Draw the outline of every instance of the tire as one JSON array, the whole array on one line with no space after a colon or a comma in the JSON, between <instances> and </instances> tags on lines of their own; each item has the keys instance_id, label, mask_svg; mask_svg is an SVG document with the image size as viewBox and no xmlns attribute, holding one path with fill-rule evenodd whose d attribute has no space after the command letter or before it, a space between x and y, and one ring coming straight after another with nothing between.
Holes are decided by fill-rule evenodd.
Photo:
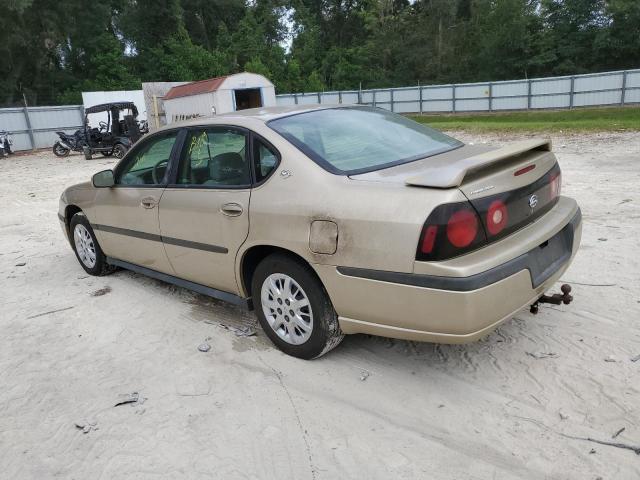
<instances>
[{"instance_id":1,"label":"tire","mask_svg":"<svg viewBox=\"0 0 640 480\"><path fill-rule=\"evenodd\" d=\"M336 347L342 340L344 335L340 329L336 312L323 285L310 267L284 254L272 254L264 259L257 267L252 279L252 291L253 301L258 319L267 336L284 353L302 359L311 359L319 357ZM295 315L286 315L286 307L292 307ZM294 307L294 302L308 306ZM288 287L284 282L289 277Z\"/></svg>"},{"instance_id":2,"label":"tire","mask_svg":"<svg viewBox=\"0 0 640 480\"><path fill-rule=\"evenodd\" d=\"M55 155L59 157L65 157L69 155L70 151L69 149L63 146L60 142L56 142L53 146L52 150Z\"/></svg>"},{"instance_id":3,"label":"tire","mask_svg":"<svg viewBox=\"0 0 640 480\"><path fill-rule=\"evenodd\" d=\"M80 264L87 273L94 276L102 276L113 272L116 268L108 264L105 256L99 245L89 221L83 213L77 213L72 217L69 229L72 247Z\"/></svg>"},{"instance_id":4,"label":"tire","mask_svg":"<svg viewBox=\"0 0 640 480\"><path fill-rule=\"evenodd\" d=\"M112 154L112 155L118 159L119 159L123 158L127 151L128 150L124 145L120 144L116 144L113 149Z\"/></svg>"}]
</instances>

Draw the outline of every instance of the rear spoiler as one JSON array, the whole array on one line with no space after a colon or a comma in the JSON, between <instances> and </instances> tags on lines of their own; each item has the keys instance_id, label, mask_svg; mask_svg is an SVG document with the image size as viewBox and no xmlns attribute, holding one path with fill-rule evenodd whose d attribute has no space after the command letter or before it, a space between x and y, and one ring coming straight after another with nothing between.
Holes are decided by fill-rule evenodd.
<instances>
[{"instance_id":1,"label":"rear spoiler","mask_svg":"<svg viewBox=\"0 0 640 480\"><path fill-rule=\"evenodd\" d=\"M457 161L445 166L441 165L434 166L425 170L418 175L404 180L407 185L436 188L452 188L460 186L467 175L472 172L507 159L529 151L551 151L551 140L543 139L532 139L516 142L498 149L476 155Z\"/></svg>"}]
</instances>

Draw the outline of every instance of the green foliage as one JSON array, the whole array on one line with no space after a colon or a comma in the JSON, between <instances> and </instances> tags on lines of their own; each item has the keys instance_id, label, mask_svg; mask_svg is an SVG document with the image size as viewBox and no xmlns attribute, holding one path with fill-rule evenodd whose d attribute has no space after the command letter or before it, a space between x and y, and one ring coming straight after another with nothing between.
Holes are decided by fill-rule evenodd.
<instances>
[{"instance_id":1,"label":"green foliage","mask_svg":"<svg viewBox=\"0 0 640 480\"><path fill-rule=\"evenodd\" d=\"M245 65L245 70L250 72L259 74L269 78L273 75L272 74L268 67L264 64L260 57L255 57L248 61Z\"/></svg>"},{"instance_id":2,"label":"green foliage","mask_svg":"<svg viewBox=\"0 0 640 480\"><path fill-rule=\"evenodd\" d=\"M306 82L307 91L314 92L324 91L326 87L322 80L321 76L318 72L314 70L307 78L305 84Z\"/></svg>"},{"instance_id":3,"label":"green foliage","mask_svg":"<svg viewBox=\"0 0 640 480\"><path fill-rule=\"evenodd\" d=\"M271 79L279 92L294 92L381 87L448 82L483 81L640 67L640 0L192 0L10 0L4 4L0 20L0 105L20 104L24 94L31 104L77 103L83 90L139 89L142 81L189 81L242 71L261 73Z\"/></svg>"},{"instance_id":4,"label":"green foliage","mask_svg":"<svg viewBox=\"0 0 640 480\"><path fill-rule=\"evenodd\" d=\"M158 46L140 52L139 59L141 63L140 67L146 74L145 81L190 81L194 79L201 79L219 76L228 72L230 65L229 59L222 53L215 51L211 52L199 45L193 43L184 29L173 36L166 39Z\"/></svg>"}]
</instances>

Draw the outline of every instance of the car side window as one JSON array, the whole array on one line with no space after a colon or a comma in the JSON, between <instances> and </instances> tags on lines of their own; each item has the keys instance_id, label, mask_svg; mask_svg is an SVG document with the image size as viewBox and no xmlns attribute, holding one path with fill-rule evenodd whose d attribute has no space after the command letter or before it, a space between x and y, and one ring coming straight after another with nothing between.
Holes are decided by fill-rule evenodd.
<instances>
[{"instance_id":1,"label":"car side window","mask_svg":"<svg viewBox=\"0 0 640 480\"><path fill-rule=\"evenodd\" d=\"M189 133L178 170L177 184L183 185L217 187L232 186L248 186L251 182L250 168L247 157L247 134L241 131L229 128L210 128L193 130Z\"/></svg>"},{"instance_id":2,"label":"car side window","mask_svg":"<svg viewBox=\"0 0 640 480\"><path fill-rule=\"evenodd\" d=\"M115 185L133 186L138 185L158 185L163 183L171 155L172 150L179 132L175 131L164 135L160 135L148 140L129 156L125 164L116 171Z\"/></svg>"},{"instance_id":3,"label":"car side window","mask_svg":"<svg viewBox=\"0 0 640 480\"><path fill-rule=\"evenodd\" d=\"M270 174L276 167L278 163L278 156L275 150L257 138L254 141L254 158L256 179L256 183L260 182L270 175Z\"/></svg>"}]
</instances>

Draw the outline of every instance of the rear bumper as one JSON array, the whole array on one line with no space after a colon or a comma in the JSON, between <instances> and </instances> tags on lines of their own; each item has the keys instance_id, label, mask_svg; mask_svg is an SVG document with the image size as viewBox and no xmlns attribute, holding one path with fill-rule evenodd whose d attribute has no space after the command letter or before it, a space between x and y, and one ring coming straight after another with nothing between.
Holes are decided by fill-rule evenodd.
<instances>
[{"instance_id":1,"label":"rear bumper","mask_svg":"<svg viewBox=\"0 0 640 480\"><path fill-rule=\"evenodd\" d=\"M338 314L342 330L346 333L365 333L403 339L444 343L465 343L481 338L524 307L530 305L555 283L569 266L579 246L582 226L580 211L574 201L575 208L553 235L541 239L537 246L499 265L466 277L444 276L410 273L386 272L316 265L316 269L329 293Z\"/></svg>"}]
</instances>

